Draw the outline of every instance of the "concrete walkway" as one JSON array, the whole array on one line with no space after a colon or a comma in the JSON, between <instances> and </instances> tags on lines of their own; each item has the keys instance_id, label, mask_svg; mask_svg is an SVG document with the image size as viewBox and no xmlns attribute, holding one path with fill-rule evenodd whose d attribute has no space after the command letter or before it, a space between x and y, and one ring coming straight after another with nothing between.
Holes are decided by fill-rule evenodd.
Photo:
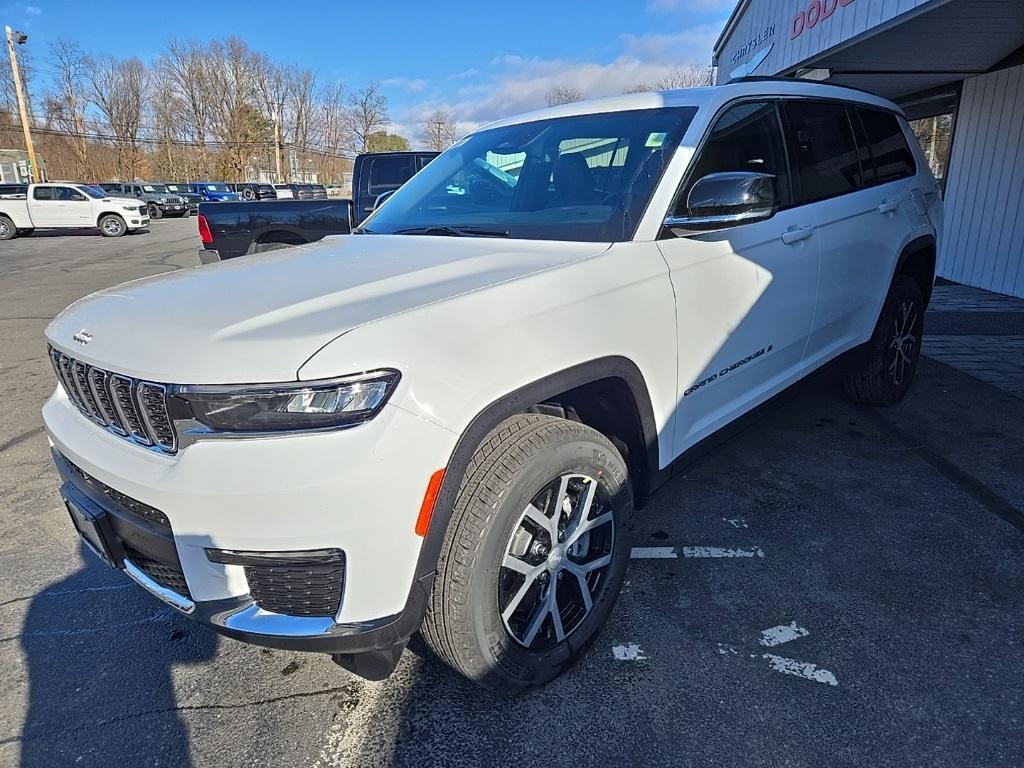
<instances>
[{"instance_id":1,"label":"concrete walkway","mask_svg":"<svg viewBox=\"0 0 1024 768\"><path fill-rule=\"evenodd\" d=\"M925 323L924 354L1017 397L1024 398L1024 299L1000 295L972 287L942 282L936 285Z\"/></svg>"}]
</instances>

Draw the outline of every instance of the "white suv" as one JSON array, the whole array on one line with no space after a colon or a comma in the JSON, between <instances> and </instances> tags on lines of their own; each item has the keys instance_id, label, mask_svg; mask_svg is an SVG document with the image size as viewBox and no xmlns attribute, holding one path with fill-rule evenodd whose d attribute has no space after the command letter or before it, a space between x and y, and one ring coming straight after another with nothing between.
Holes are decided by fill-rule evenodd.
<instances>
[{"instance_id":1,"label":"white suv","mask_svg":"<svg viewBox=\"0 0 1024 768\"><path fill-rule=\"evenodd\" d=\"M521 688L541 684L568 668L594 638L613 606L628 564L632 514L699 442L844 352L848 392L859 402L886 405L904 396L915 370L943 215L936 183L898 107L865 93L818 84L772 80L569 104L497 122L461 140L401 188L354 235L138 281L84 298L62 313L46 331L60 385L42 410L72 519L93 550L155 595L228 636L268 646L326 652L347 668L373 679L388 674L416 630L450 666L488 687Z\"/></svg>"}]
</instances>

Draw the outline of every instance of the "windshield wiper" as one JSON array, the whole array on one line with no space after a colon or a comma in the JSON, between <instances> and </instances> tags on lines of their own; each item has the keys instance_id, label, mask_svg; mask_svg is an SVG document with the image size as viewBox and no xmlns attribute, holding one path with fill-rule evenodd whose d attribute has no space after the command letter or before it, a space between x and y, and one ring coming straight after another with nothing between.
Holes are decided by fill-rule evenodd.
<instances>
[{"instance_id":1,"label":"windshield wiper","mask_svg":"<svg viewBox=\"0 0 1024 768\"><path fill-rule=\"evenodd\" d=\"M397 230L393 234L422 235L451 236L460 237L466 236L471 237L509 237L508 230L490 230L483 228L471 226L445 225L431 225L433 226L416 227Z\"/></svg>"}]
</instances>

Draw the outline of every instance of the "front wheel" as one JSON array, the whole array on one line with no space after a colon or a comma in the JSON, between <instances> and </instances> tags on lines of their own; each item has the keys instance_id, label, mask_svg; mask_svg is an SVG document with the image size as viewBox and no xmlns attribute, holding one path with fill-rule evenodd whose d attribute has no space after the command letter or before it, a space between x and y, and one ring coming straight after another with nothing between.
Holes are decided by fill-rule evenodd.
<instances>
[{"instance_id":1,"label":"front wheel","mask_svg":"<svg viewBox=\"0 0 1024 768\"><path fill-rule=\"evenodd\" d=\"M877 406L888 406L899 402L905 395L915 374L920 356L925 308L922 293L916 281L905 275L898 275L890 289L872 337L866 346L864 356L856 367L844 375L843 384L848 397L858 403Z\"/></svg>"},{"instance_id":2,"label":"front wheel","mask_svg":"<svg viewBox=\"0 0 1024 768\"><path fill-rule=\"evenodd\" d=\"M628 564L633 498L625 461L606 437L582 424L545 415L526 414L503 421L483 441L472 458L461 485L439 558L437 575L422 631L427 642L448 665L483 686L496 689L520 690L544 684L571 666L592 642L613 608Z\"/></svg>"},{"instance_id":3,"label":"front wheel","mask_svg":"<svg viewBox=\"0 0 1024 768\"><path fill-rule=\"evenodd\" d=\"M125 234L127 230L126 224L120 216L113 214L109 214L102 217L99 222L99 227L102 235L106 237L119 237Z\"/></svg>"},{"instance_id":4,"label":"front wheel","mask_svg":"<svg viewBox=\"0 0 1024 768\"><path fill-rule=\"evenodd\" d=\"M150 218L155 220L162 218L164 214L162 209L156 205L149 205L149 212Z\"/></svg>"}]
</instances>

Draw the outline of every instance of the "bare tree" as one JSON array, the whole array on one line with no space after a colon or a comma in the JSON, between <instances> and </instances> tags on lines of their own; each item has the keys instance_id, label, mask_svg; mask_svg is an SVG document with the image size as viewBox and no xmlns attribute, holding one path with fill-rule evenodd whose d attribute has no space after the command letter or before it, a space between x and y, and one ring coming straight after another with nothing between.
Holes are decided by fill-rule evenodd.
<instances>
[{"instance_id":1,"label":"bare tree","mask_svg":"<svg viewBox=\"0 0 1024 768\"><path fill-rule=\"evenodd\" d=\"M555 86L546 93L546 97L548 106L553 106L581 101L583 98L583 93L579 90L575 88L567 86Z\"/></svg>"},{"instance_id":2,"label":"bare tree","mask_svg":"<svg viewBox=\"0 0 1024 768\"><path fill-rule=\"evenodd\" d=\"M673 68L667 75L652 83L639 83L626 88L623 92L627 94L632 93L646 92L708 86L713 84L713 72L711 68L693 64Z\"/></svg>"},{"instance_id":3,"label":"bare tree","mask_svg":"<svg viewBox=\"0 0 1024 768\"><path fill-rule=\"evenodd\" d=\"M88 176L89 143L86 136L87 84L86 74L87 64L86 56L76 42L60 38L52 43L50 49L50 63L53 69L53 87L44 100L44 110L48 126L68 134L66 142L71 148L74 160L74 176L82 180Z\"/></svg>"},{"instance_id":4,"label":"bare tree","mask_svg":"<svg viewBox=\"0 0 1024 768\"><path fill-rule=\"evenodd\" d=\"M346 122L353 150L366 153L371 143L371 136L385 131L390 122L388 114L386 97L380 92L376 84L371 84L352 94L346 99Z\"/></svg>"},{"instance_id":5,"label":"bare tree","mask_svg":"<svg viewBox=\"0 0 1024 768\"><path fill-rule=\"evenodd\" d=\"M124 178L134 178L139 175L143 159L140 149L140 130L144 113L152 95L152 79L150 70L137 58L119 60L111 56L85 59L85 79L88 84L89 98L97 109L118 150L118 173Z\"/></svg>"},{"instance_id":6,"label":"bare tree","mask_svg":"<svg viewBox=\"0 0 1024 768\"><path fill-rule=\"evenodd\" d=\"M437 110L425 118L422 124L419 139L425 148L432 151L442 152L453 144L457 138L456 125L450 115L440 110Z\"/></svg>"}]
</instances>

